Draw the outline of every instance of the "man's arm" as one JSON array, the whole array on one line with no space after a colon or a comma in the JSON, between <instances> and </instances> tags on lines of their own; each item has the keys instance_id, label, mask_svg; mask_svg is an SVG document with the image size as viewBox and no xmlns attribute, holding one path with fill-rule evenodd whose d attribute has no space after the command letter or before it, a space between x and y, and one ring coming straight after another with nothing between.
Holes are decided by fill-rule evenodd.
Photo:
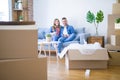
<instances>
[{"instance_id":1,"label":"man's arm","mask_svg":"<svg viewBox=\"0 0 120 80\"><path fill-rule=\"evenodd\" d=\"M70 32L71 34L75 34L75 30L74 30L73 26L70 26Z\"/></svg>"}]
</instances>

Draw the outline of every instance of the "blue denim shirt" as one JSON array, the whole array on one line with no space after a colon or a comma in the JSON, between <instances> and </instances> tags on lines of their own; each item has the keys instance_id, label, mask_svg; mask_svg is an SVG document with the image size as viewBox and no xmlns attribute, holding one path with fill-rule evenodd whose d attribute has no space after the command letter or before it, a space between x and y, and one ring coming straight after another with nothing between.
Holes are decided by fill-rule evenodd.
<instances>
[{"instance_id":1,"label":"blue denim shirt","mask_svg":"<svg viewBox=\"0 0 120 80\"><path fill-rule=\"evenodd\" d=\"M74 30L73 26L67 25L67 31L69 35L74 34L75 34L75 30ZM61 27L61 33L60 31L62 37L63 35L64 26Z\"/></svg>"}]
</instances>

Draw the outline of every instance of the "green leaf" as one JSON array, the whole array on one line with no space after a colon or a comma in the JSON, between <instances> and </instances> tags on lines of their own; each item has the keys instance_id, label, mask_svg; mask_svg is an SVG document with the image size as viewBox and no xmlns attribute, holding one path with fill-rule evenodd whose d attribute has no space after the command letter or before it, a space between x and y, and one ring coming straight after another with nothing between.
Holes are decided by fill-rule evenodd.
<instances>
[{"instance_id":1,"label":"green leaf","mask_svg":"<svg viewBox=\"0 0 120 80\"><path fill-rule=\"evenodd\" d=\"M99 23L103 21L104 17L104 15L102 11L101 10L97 12L96 18L96 22Z\"/></svg>"},{"instance_id":2,"label":"green leaf","mask_svg":"<svg viewBox=\"0 0 120 80\"><path fill-rule=\"evenodd\" d=\"M91 23L95 22L95 15L90 11L87 12L87 18L86 16L87 22Z\"/></svg>"},{"instance_id":3,"label":"green leaf","mask_svg":"<svg viewBox=\"0 0 120 80\"><path fill-rule=\"evenodd\" d=\"M19 17L19 20L23 20L23 16L21 14Z\"/></svg>"},{"instance_id":4,"label":"green leaf","mask_svg":"<svg viewBox=\"0 0 120 80\"><path fill-rule=\"evenodd\" d=\"M51 37L51 34L46 34L46 37Z\"/></svg>"},{"instance_id":5,"label":"green leaf","mask_svg":"<svg viewBox=\"0 0 120 80\"><path fill-rule=\"evenodd\" d=\"M117 18L115 22L118 23L120 23L120 18Z\"/></svg>"}]
</instances>

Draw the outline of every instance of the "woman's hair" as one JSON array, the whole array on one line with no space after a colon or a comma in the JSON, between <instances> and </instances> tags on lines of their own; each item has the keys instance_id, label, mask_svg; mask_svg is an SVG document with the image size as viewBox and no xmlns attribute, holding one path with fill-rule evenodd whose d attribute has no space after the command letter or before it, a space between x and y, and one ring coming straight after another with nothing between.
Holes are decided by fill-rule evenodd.
<instances>
[{"instance_id":1,"label":"woman's hair","mask_svg":"<svg viewBox=\"0 0 120 80\"><path fill-rule=\"evenodd\" d=\"M56 29L56 25L55 22L58 21L59 23L58 27L60 27L60 23L59 19L55 18L57 19L54 19L53 28L54 31Z\"/></svg>"}]
</instances>

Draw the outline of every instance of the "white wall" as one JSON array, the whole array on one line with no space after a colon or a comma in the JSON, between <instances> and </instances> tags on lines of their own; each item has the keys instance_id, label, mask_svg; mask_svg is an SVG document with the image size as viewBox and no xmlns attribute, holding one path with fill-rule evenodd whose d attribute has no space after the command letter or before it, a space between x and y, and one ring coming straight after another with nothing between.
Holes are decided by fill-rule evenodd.
<instances>
[{"instance_id":1,"label":"white wall","mask_svg":"<svg viewBox=\"0 0 120 80\"><path fill-rule=\"evenodd\" d=\"M9 0L0 0L0 21L9 21L9 15L10 17L9 12Z\"/></svg>"},{"instance_id":2,"label":"white wall","mask_svg":"<svg viewBox=\"0 0 120 80\"><path fill-rule=\"evenodd\" d=\"M65 16L66 17L68 18L69 24L74 26L75 27L86 27L86 31L92 34L93 36L95 33L95 29L93 24L88 24L90 23L86 22L86 14L88 10L90 10L96 13L98 10L102 10L104 13L105 17L104 22L99 25L99 34L101 35L105 35L106 37L107 33L107 18L108 14L111 14L112 12L112 4L116 1L114 0L34 0L34 20L38 23L36 24L40 27L48 27L52 25L54 18L59 18L61 21L61 18Z\"/></svg>"}]
</instances>

